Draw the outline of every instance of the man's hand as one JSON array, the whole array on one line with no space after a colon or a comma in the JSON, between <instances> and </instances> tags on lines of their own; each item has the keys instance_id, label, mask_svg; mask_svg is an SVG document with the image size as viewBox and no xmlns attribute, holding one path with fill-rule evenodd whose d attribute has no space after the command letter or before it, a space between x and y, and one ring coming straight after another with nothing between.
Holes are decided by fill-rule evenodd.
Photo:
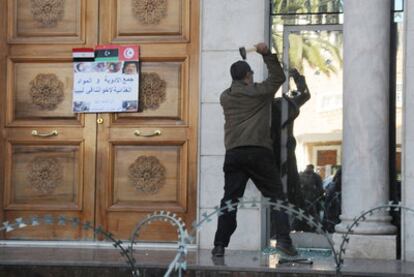
<instances>
[{"instance_id":1,"label":"man's hand","mask_svg":"<svg viewBox=\"0 0 414 277\"><path fill-rule=\"evenodd\" d=\"M270 53L268 46L264 43L259 43L255 45L255 46L257 53L261 54L262 55L266 55Z\"/></svg>"},{"instance_id":2,"label":"man's hand","mask_svg":"<svg viewBox=\"0 0 414 277\"><path fill-rule=\"evenodd\" d=\"M297 90L303 93L307 93L307 86L306 82L305 77L298 72L297 69L294 68L289 70L290 76L293 77Z\"/></svg>"}]
</instances>

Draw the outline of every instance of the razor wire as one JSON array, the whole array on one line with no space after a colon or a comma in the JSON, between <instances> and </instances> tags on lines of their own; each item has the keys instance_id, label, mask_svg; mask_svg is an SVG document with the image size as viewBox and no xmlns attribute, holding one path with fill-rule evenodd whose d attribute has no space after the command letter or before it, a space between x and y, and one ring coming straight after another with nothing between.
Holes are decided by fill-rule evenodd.
<instances>
[{"instance_id":1,"label":"razor wire","mask_svg":"<svg viewBox=\"0 0 414 277\"><path fill-rule=\"evenodd\" d=\"M43 223L47 226L56 224L60 226L64 226L68 223L74 228L80 227L84 230L92 230L97 235L103 235L104 237L112 242L112 246L119 249L121 255L125 260L127 264L131 269L132 273L132 276L139 276L135 271L135 267L136 261L132 254L130 256L129 250L123 246L123 241L115 239L113 234L104 230L102 226L94 227L89 221L83 222L77 217L68 217L61 215L55 217L51 215L47 215L40 217L35 215L31 217L25 221L23 217L16 218L14 222L10 223L7 221L3 222L1 228L0 226L0 231L11 232L15 230L20 229L27 227L34 227L39 226Z\"/></svg>"},{"instance_id":2,"label":"razor wire","mask_svg":"<svg viewBox=\"0 0 414 277\"><path fill-rule=\"evenodd\" d=\"M276 200L276 202L272 202L269 198L264 197L259 200L255 198L250 200L243 198L239 198L237 202L232 202L232 200L225 201L225 206L221 207L215 206L214 211L208 214L206 212L201 215L201 220L198 222L194 221L192 225L193 229L190 233L189 231L190 237L194 237L197 232L201 230L203 224L207 223L212 221L212 217L216 215L219 216L223 215L225 211L230 212L235 211L237 207L241 209L246 208L257 208L259 204L260 206L269 207L276 211L281 211L287 213L289 216L301 221L305 221L307 225L315 229L316 232L324 236L328 242L332 251L334 254L335 263L338 264L339 263L338 256L336 252L334 247L334 243L327 232L324 231L323 226L320 221L312 216L307 214L304 210L297 208L292 204L282 200Z\"/></svg>"},{"instance_id":3,"label":"razor wire","mask_svg":"<svg viewBox=\"0 0 414 277\"><path fill-rule=\"evenodd\" d=\"M177 228L178 244L177 252L174 258L169 265L164 276L169 276L173 271L177 271L180 277L186 271L188 267L186 259L188 251L188 245L194 242L196 234L202 229L203 225L212 222L212 218L215 216L219 217L225 213L234 211L238 208L258 208L259 206L268 207L276 211L281 211L286 213L291 217L305 222L317 232L325 237L331 249L336 267L336 276L342 276L342 269L344 262L343 256L346 252L346 247L349 243L350 239L350 235L354 233L354 229L362 222L377 211L383 210L388 211L399 211L403 210L414 213L414 209L403 206L399 203L391 201L387 204L375 207L367 211L363 211L359 216L355 217L350 225L346 226L347 232L342 235L342 240L338 251L334 248L334 243L328 233L324 229L320 221L312 216L307 214L304 210L296 208L295 205L279 199L275 202L270 201L270 198L252 199L239 198L238 201L227 201L223 207L216 206L210 214L206 212L201 215L199 221L195 220L192 224L192 230L188 232L182 219L175 214L168 211L158 211L148 215L136 225L132 233L128 248L123 245L124 242L115 238L113 234L104 230L101 226L95 227L88 221L83 223L78 217L71 217L46 215L42 217L37 216L33 216L26 220L22 217L16 218L14 222L5 221L0 228L0 231L10 232L30 226L35 227L42 224L49 225L57 224L63 226L70 224L74 228L80 227L85 230L92 230L97 235L103 235L106 239L111 241L113 247L119 249L121 255L131 269L132 276L136 277L140 275L134 256L134 247L142 229L146 225L156 221L166 222Z\"/></svg>"},{"instance_id":4,"label":"razor wire","mask_svg":"<svg viewBox=\"0 0 414 277\"><path fill-rule=\"evenodd\" d=\"M362 211L360 215L354 218L351 224L346 226L347 232L342 235L342 240L339 248L338 259L339 263L337 263L337 272L341 272L344 261L343 256L346 252L346 247L349 243L350 239L350 235L354 233L354 229L356 228L370 216L374 215L374 212L384 210L388 212L393 211L398 212L402 210L414 213L414 209L401 205L401 202L388 201L388 204L381 205L373 208L367 211Z\"/></svg>"},{"instance_id":5,"label":"razor wire","mask_svg":"<svg viewBox=\"0 0 414 277\"><path fill-rule=\"evenodd\" d=\"M142 228L146 225L156 221L162 221L170 223L173 226L177 226L178 244L178 248L176 256L170 264L164 276L169 276L173 270L178 271L178 275L181 277L182 276L182 272L187 270L187 264L185 258L188 252L188 248L187 248L189 237L186 229L185 228L185 223L177 215L172 213L168 211L159 211L149 215L144 219L139 222L135 227L133 231L131 237L129 250L133 253L133 248L135 244L135 241L139 236ZM138 269L135 269L135 264L132 272L138 272Z\"/></svg>"}]
</instances>

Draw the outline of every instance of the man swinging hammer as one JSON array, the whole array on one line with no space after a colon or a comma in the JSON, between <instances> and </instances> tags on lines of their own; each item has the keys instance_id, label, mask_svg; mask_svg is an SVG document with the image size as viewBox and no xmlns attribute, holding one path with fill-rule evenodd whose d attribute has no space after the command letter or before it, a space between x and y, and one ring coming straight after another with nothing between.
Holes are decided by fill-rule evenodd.
<instances>
[{"instance_id":1,"label":"man swinging hammer","mask_svg":"<svg viewBox=\"0 0 414 277\"><path fill-rule=\"evenodd\" d=\"M260 43L255 46L257 53L261 54L268 70L268 78L260 83L253 83L253 72L246 61L238 61L233 64L230 69L231 76L233 80L231 86L221 94L220 101L223 108L225 119L225 142L226 154L223 168L225 176L224 196L221 201L221 207L226 207L226 202L230 200L235 203L243 196L248 178L252 180L264 196L270 198L272 202L278 199L286 201L280 177L273 152L270 128L272 102L277 91L286 79L276 55L271 53L266 43ZM237 209L231 212L225 211L218 219L218 226L216 231L212 253L213 257L220 257L224 255L225 249L228 245L231 237L237 226L236 217ZM276 234L277 248L286 254L293 256L297 254L290 237L290 228L287 214L283 212L276 212L274 216L277 223Z\"/></svg>"}]
</instances>

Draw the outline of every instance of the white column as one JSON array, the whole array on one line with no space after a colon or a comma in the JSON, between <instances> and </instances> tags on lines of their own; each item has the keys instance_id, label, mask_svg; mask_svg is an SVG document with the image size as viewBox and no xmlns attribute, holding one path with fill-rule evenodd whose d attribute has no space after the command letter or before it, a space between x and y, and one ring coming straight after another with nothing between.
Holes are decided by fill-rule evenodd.
<instances>
[{"instance_id":1,"label":"white column","mask_svg":"<svg viewBox=\"0 0 414 277\"><path fill-rule=\"evenodd\" d=\"M345 0L344 5L344 86L343 97L344 105L343 128L343 153L342 208L341 223L336 226L336 231L340 233L346 232L346 227L352 223L353 218L370 209L388 202L388 116L390 21L391 0ZM384 235L395 234L396 227L390 224L391 218L385 211L368 218L357 227L348 249L349 256L358 257L391 258L396 254L386 253L382 256L375 247L376 241ZM384 236L387 242L394 242L395 249L395 239ZM379 246L384 245L378 241ZM365 249L355 249L360 247Z\"/></svg>"},{"instance_id":2,"label":"white column","mask_svg":"<svg viewBox=\"0 0 414 277\"><path fill-rule=\"evenodd\" d=\"M403 143L402 147L403 157L402 162L403 166L402 179L402 203L406 206L414 209L414 120L414 109L412 108L414 104L414 56L411 54L414 47L414 1L405 1L405 8L404 15L405 19L404 26L405 31L404 60L404 70L405 74L404 83L403 111L404 115L404 122L403 126L404 130L403 135ZM403 252L402 257L404 260L414 261L414 213L402 213L402 248Z\"/></svg>"}]
</instances>

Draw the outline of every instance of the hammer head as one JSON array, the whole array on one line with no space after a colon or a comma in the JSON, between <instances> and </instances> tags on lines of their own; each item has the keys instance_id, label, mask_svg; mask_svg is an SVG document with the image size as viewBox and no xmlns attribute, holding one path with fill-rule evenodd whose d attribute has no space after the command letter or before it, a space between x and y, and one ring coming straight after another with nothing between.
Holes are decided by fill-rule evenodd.
<instances>
[{"instance_id":1,"label":"hammer head","mask_svg":"<svg viewBox=\"0 0 414 277\"><path fill-rule=\"evenodd\" d=\"M246 48L244 47L240 47L239 50L239 52L243 60L246 60Z\"/></svg>"}]
</instances>

